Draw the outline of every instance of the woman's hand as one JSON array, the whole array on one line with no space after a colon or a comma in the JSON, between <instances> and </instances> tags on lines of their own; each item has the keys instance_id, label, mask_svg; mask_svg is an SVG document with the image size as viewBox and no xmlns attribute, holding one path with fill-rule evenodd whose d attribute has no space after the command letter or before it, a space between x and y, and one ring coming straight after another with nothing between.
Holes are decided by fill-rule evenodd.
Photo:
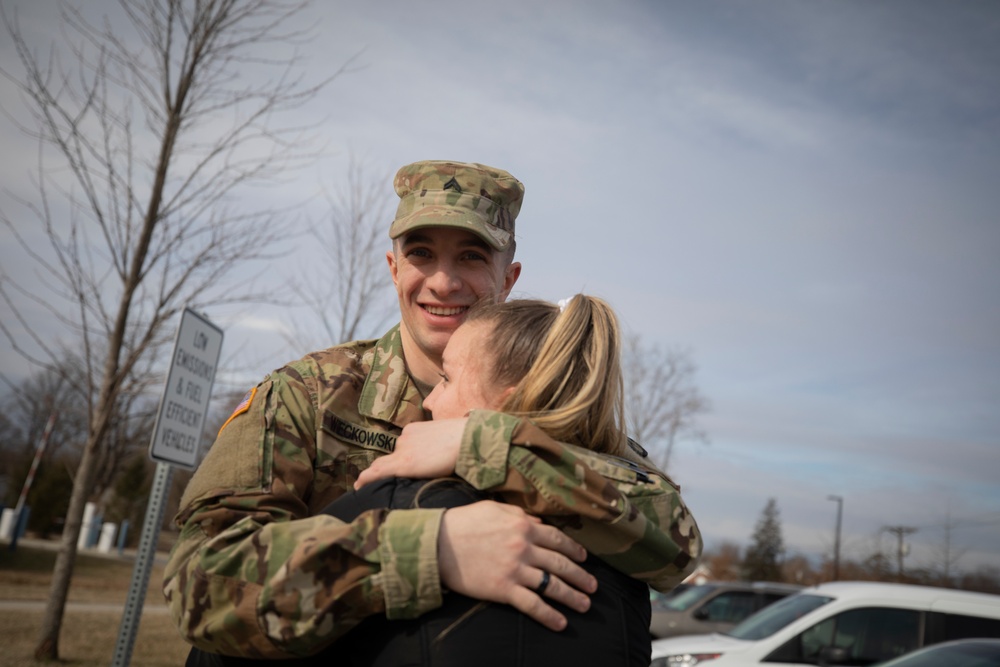
<instances>
[{"instance_id":1,"label":"woman's hand","mask_svg":"<svg viewBox=\"0 0 1000 667\"><path fill-rule=\"evenodd\" d=\"M361 472L354 486L356 490L371 482L390 477L429 479L451 476L455 470L467 417L414 423L406 426L397 440L393 453L378 458L365 470Z\"/></svg>"}]
</instances>

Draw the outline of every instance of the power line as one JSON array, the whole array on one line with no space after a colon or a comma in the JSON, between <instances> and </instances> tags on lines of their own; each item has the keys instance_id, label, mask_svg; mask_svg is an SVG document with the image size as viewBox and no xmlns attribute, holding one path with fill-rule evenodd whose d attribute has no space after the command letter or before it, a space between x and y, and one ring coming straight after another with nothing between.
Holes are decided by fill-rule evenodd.
<instances>
[{"instance_id":1,"label":"power line","mask_svg":"<svg viewBox=\"0 0 1000 667\"><path fill-rule=\"evenodd\" d=\"M976 527L1000 524L1000 512L993 512L964 518L950 518L940 523L934 523L921 525L915 527L920 530L952 529L956 527Z\"/></svg>"}]
</instances>

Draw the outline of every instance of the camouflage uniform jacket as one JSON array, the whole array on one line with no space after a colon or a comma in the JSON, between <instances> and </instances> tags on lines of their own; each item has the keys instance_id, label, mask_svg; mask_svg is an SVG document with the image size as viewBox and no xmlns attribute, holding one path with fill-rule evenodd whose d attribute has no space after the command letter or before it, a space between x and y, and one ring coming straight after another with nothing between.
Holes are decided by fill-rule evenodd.
<instances>
[{"instance_id":1,"label":"camouflage uniform jacket","mask_svg":"<svg viewBox=\"0 0 1000 667\"><path fill-rule=\"evenodd\" d=\"M554 524L606 563L662 592L670 591L694 569L701 554L701 536L695 520L681 498L679 487L651 464L630 450L622 457L609 456L553 440L530 421L487 410L473 410L467 425L455 473L477 488L494 492L500 498Z\"/></svg>"},{"instance_id":2,"label":"camouflage uniform jacket","mask_svg":"<svg viewBox=\"0 0 1000 667\"><path fill-rule=\"evenodd\" d=\"M358 341L314 353L271 374L249 394L224 427L185 492L176 521L181 530L164 574L163 589L171 612L185 639L202 649L223 654L275 658L316 653L370 614L385 613L388 618L411 618L442 604L436 545L443 509L371 510L348 524L318 512L350 488L363 468L394 447L395 437L407 423L426 419L419 392L405 370L398 326L378 341ZM586 547L620 569L662 589L671 588L691 569L700 550L700 536L675 487L665 479L553 441L527 421L487 411L475 411L467 427L456 472L473 484L558 524Z\"/></svg>"}]
</instances>

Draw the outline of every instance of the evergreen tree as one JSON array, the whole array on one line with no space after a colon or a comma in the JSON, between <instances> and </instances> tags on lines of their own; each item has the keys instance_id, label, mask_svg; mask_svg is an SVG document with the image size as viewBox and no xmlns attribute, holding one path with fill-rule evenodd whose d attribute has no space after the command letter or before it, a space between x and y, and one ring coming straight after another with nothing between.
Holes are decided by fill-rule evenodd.
<instances>
[{"instance_id":1,"label":"evergreen tree","mask_svg":"<svg viewBox=\"0 0 1000 667\"><path fill-rule=\"evenodd\" d=\"M784 548L779 513L775 499L770 497L755 527L751 544L746 550L743 566L743 575L746 580L753 581L782 581L781 567Z\"/></svg>"}]
</instances>

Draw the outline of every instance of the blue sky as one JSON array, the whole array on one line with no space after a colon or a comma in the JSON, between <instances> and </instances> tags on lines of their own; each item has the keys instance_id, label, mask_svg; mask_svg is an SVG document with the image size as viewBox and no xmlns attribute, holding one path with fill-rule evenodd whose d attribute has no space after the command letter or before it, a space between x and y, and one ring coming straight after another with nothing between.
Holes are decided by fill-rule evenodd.
<instances>
[{"instance_id":1,"label":"blue sky","mask_svg":"<svg viewBox=\"0 0 1000 667\"><path fill-rule=\"evenodd\" d=\"M397 166L419 159L473 160L505 168L526 183L526 198L518 222L519 258L525 266L516 293L555 300L581 290L608 298L628 328L652 343L690 349L699 368L696 381L713 406L701 421L711 443L681 443L671 467L709 542L747 541L768 497L777 498L789 549L811 555L831 552L835 511L828 494L844 496L844 555L858 559L874 549L881 525L916 525L908 566L930 565L948 514L956 522L952 544L965 550L958 567L1000 563L1000 26L1000 5L990 0L793 1L570 1L486 3L374 1L324 3L308 16L318 38L303 49L310 74L318 79L356 55L355 66L299 113L303 121L319 121L330 155L267 196L300 202L337 183L352 152L388 181ZM275 308L213 316L225 326L231 364L250 370L230 382L248 382L298 354L277 335L290 315ZM31 30L51 35L54 2L13 2ZM7 160L0 168L5 184L24 193L24 160ZM30 158L32 149L3 120L3 142ZM299 261L269 268L277 277L311 261L305 247ZM21 373L19 363L3 350L3 373ZM3 241L4 268L20 261Z\"/></svg>"}]
</instances>

